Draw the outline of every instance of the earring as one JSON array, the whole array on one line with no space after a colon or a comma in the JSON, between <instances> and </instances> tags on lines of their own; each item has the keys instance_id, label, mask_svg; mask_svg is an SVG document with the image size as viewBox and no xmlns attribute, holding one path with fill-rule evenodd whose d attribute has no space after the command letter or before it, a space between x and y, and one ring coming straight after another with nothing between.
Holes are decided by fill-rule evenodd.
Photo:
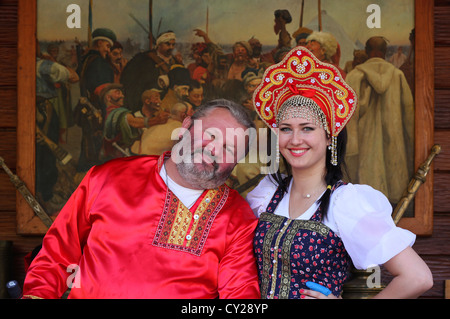
<instances>
[{"instance_id":1,"label":"earring","mask_svg":"<svg viewBox=\"0 0 450 319\"><path fill-rule=\"evenodd\" d=\"M332 136L331 153L331 164L335 166L337 166L338 163L337 158L337 137L333 136Z\"/></svg>"}]
</instances>

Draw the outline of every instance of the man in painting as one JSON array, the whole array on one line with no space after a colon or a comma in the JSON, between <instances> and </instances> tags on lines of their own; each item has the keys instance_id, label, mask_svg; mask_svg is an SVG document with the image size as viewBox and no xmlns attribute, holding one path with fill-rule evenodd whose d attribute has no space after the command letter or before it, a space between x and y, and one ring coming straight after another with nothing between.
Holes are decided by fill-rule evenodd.
<instances>
[{"instance_id":1,"label":"man in painting","mask_svg":"<svg viewBox=\"0 0 450 319\"><path fill-rule=\"evenodd\" d=\"M173 54L176 42L176 35L173 31L168 31L159 35L156 41L156 48L152 50L136 54L127 64L122 73L120 81L124 88L125 98L125 104L136 112L140 107L142 94L145 90L153 88L160 88L158 81L160 76L168 74L172 65L178 63Z\"/></svg>"},{"instance_id":2,"label":"man in painting","mask_svg":"<svg viewBox=\"0 0 450 319\"><path fill-rule=\"evenodd\" d=\"M361 183L368 184L384 193L393 204L398 202L407 186L414 171L414 103L412 94L403 72L384 59L388 45L384 37L371 37L366 43L367 61L356 66L347 76L346 81L355 91L359 98L359 105L347 128L349 135L346 161L348 165L348 172L352 183Z\"/></svg>"},{"instance_id":3,"label":"man in painting","mask_svg":"<svg viewBox=\"0 0 450 319\"><path fill-rule=\"evenodd\" d=\"M275 20L274 31L276 35L279 35L279 37L277 49L286 48L291 48L291 37L289 33L286 28L286 25L292 22L292 18L288 10L283 9L279 9L274 12Z\"/></svg>"},{"instance_id":4,"label":"man in painting","mask_svg":"<svg viewBox=\"0 0 450 319\"><path fill-rule=\"evenodd\" d=\"M116 40L116 35L112 30L105 28L98 28L92 32L92 45L87 54L82 57L81 63L77 71L80 76L80 90L81 96L89 98L95 105L97 103L92 99L95 89L99 86L106 83L114 83L114 73L113 69L107 60L107 56L110 52L110 50Z\"/></svg>"},{"instance_id":5,"label":"man in painting","mask_svg":"<svg viewBox=\"0 0 450 319\"><path fill-rule=\"evenodd\" d=\"M168 120L171 114L160 109L161 101L160 95L161 91L156 89L151 89L143 92L142 97L142 106L140 110L135 112L133 116L140 118L147 118L148 123L148 127L138 129L140 133L140 138L135 141L131 147L132 154L142 154L141 145L141 139L143 134L150 127L157 125L165 124Z\"/></svg>"},{"instance_id":6,"label":"man in painting","mask_svg":"<svg viewBox=\"0 0 450 319\"><path fill-rule=\"evenodd\" d=\"M187 116L189 104L185 102L178 102L171 106L170 116L166 123L155 125L145 130L142 135L139 154L154 155L160 155L167 151L170 151L175 143L175 139L173 138L182 126L182 122Z\"/></svg>"},{"instance_id":7,"label":"man in painting","mask_svg":"<svg viewBox=\"0 0 450 319\"><path fill-rule=\"evenodd\" d=\"M114 73L114 83L120 83L120 77L128 61L127 60L123 55L123 47L120 42L116 41L115 41L108 55L108 62L112 65Z\"/></svg>"},{"instance_id":8,"label":"man in painting","mask_svg":"<svg viewBox=\"0 0 450 319\"><path fill-rule=\"evenodd\" d=\"M58 145L60 133L60 122L58 112L59 93L58 88L65 84L77 82L78 76L63 65L48 58L41 53L39 42L36 40L36 127L38 133L36 136L36 189L37 195L42 202L49 202L53 196L53 188L58 179L58 169L56 163L57 159L54 152L54 145Z\"/></svg>"},{"instance_id":9,"label":"man in painting","mask_svg":"<svg viewBox=\"0 0 450 319\"><path fill-rule=\"evenodd\" d=\"M191 80L189 70L184 67L180 65L174 65L168 74L168 89L166 94L161 103L161 109L167 112L170 112L172 106L178 102L182 102L188 97Z\"/></svg>"},{"instance_id":10,"label":"man in painting","mask_svg":"<svg viewBox=\"0 0 450 319\"><path fill-rule=\"evenodd\" d=\"M253 54L251 46L247 41L238 41L234 43L231 54L225 54L220 46L214 43L204 31L199 29L195 29L195 35L202 37L207 45L209 53L211 57L211 61L214 65L212 72L214 80L217 82L216 86L221 86L225 80L237 80L242 81L242 72L248 67L250 67L250 58ZM220 72L223 63L227 64L225 73Z\"/></svg>"},{"instance_id":11,"label":"man in painting","mask_svg":"<svg viewBox=\"0 0 450 319\"><path fill-rule=\"evenodd\" d=\"M323 62L332 63L332 56L336 54L338 44L336 39L331 33L320 31L313 31L306 39L306 48L311 51L318 60Z\"/></svg>"},{"instance_id":12,"label":"man in painting","mask_svg":"<svg viewBox=\"0 0 450 319\"><path fill-rule=\"evenodd\" d=\"M173 151L159 156L139 156L116 159L91 169L60 213L44 237L42 248L29 267L24 283L23 298L60 298L67 289L71 288L68 298L91 299L155 298L188 299L255 299L260 297L256 265L253 249L253 238L257 220L246 201L235 191L224 184L235 165L248 152L250 139L245 130L255 127L241 106L226 100L215 100L203 105L191 118L186 118L182 125L185 130ZM226 134L230 129L234 129L234 134ZM215 132L216 139L208 138Z\"/></svg>"},{"instance_id":13,"label":"man in painting","mask_svg":"<svg viewBox=\"0 0 450 319\"><path fill-rule=\"evenodd\" d=\"M124 106L124 98L123 89L121 84L111 83L102 86L100 92L100 100L106 105L106 114L104 130L103 156L103 160L109 160L117 157L121 157L131 155L129 149L136 139L140 138L141 133L140 129L147 128L153 125L165 123L168 117L164 115L148 117L136 117L131 110Z\"/></svg>"},{"instance_id":14,"label":"man in painting","mask_svg":"<svg viewBox=\"0 0 450 319\"><path fill-rule=\"evenodd\" d=\"M310 50L320 61L329 63L335 66L339 70L341 74L344 79L346 78L346 73L340 68L339 64L341 52L340 47L336 39L332 34L328 32L318 31L313 31L306 39L306 48Z\"/></svg>"}]
</instances>

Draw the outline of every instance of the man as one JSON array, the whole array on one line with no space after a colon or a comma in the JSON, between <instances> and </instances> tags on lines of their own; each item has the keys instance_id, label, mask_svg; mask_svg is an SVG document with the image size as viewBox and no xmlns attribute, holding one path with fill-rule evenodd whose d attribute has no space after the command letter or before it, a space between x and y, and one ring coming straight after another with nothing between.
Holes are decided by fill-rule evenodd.
<instances>
[{"instance_id":1,"label":"man","mask_svg":"<svg viewBox=\"0 0 450 319\"><path fill-rule=\"evenodd\" d=\"M385 59L387 44L383 37L372 37L366 43L367 61L356 66L352 71L348 73L346 81L355 91L359 98L359 104L357 110L348 124L347 128L349 137L346 160L349 174L352 183L368 184L382 192L386 195L392 204L398 203L414 172L414 103L412 94L403 72L387 61Z\"/></svg>"},{"instance_id":2,"label":"man","mask_svg":"<svg viewBox=\"0 0 450 319\"><path fill-rule=\"evenodd\" d=\"M60 133L61 124L58 105L59 99L58 88L69 83L75 83L78 79L77 75L64 66L42 55L38 41L37 40L36 81L36 128L39 132L36 136L36 188L37 196L41 199L41 203L51 201L54 194L53 187L57 182L59 175L54 152L45 141L50 140L58 146Z\"/></svg>"},{"instance_id":3,"label":"man","mask_svg":"<svg viewBox=\"0 0 450 319\"><path fill-rule=\"evenodd\" d=\"M114 72L112 67L107 60L107 56L116 39L116 35L112 30L105 28L97 28L92 34L92 47L85 56L83 56L81 63L77 71L80 76L80 86L81 96L91 98L94 94L95 89L99 86L105 83L114 83Z\"/></svg>"},{"instance_id":4,"label":"man","mask_svg":"<svg viewBox=\"0 0 450 319\"><path fill-rule=\"evenodd\" d=\"M203 86L197 81L193 80L190 83L187 100L191 105L191 109L194 110L198 108L202 103L204 98L204 90ZM193 114L189 114L187 115L191 115Z\"/></svg>"},{"instance_id":5,"label":"man","mask_svg":"<svg viewBox=\"0 0 450 319\"><path fill-rule=\"evenodd\" d=\"M187 118L183 124L185 131L180 141L172 152L159 156L145 156L117 159L91 169L46 234L41 251L31 264L24 283L24 298L59 298L71 286L70 298L259 298L258 280L252 246L253 236L257 221L245 200L236 192L223 184L239 159L247 152L238 147L239 142L246 141L246 150L249 142L243 131L254 126L240 105L224 100L215 100L203 106L191 119ZM226 134L227 129L234 129L235 134ZM219 133L227 138L220 139ZM71 274L76 268L77 274Z\"/></svg>"},{"instance_id":6,"label":"man","mask_svg":"<svg viewBox=\"0 0 450 319\"><path fill-rule=\"evenodd\" d=\"M127 64L124 69L121 76L120 83L124 85L125 100L125 104L134 111L138 110L141 103L140 98L145 90L159 87L158 80L160 76L167 75L172 65L178 63L172 53L175 48L176 38L175 33L171 31L167 31L158 37L156 43L156 48L152 50L136 54Z\"/></svg>"},{"instance_id":7,"label":"man","mask_svg":"<svg viewBox=\"0 0 450 319\"><path fill-rule=\"evenodd\" d=\"M306 48L312 52L317 59L323 62L332 63L331 57L336 53L338 44L334 36L327 32L317 31L313 31L306 39Z\"/></svg>"},{"instance_id":8,"label":"man","mask_svg":"<svg viewBox=\"0 0 450 319\"><path fill-rule=\"evenodd\" d=\"M339 70L341 74L344 79L346 78L346 74L343 69L341 69L339 65L341 50L340 52L340 47L335 37L331 33L314 31L306 39L306 48L310 50L320 61L329 63L335 66Z\"/></svg>"},{"instance_id":9,"label":"man","mask_svg":"<svg viewBox=\"0 0 450 319\"><path fill-rule=\"evenodd\" d=\"M235 79L242 81L242 73L246 68L250 66L250 58L253 53L250 44L246 41L239 41L234 44L232 48L233 52L233 58L228 70L228 80Z\"/></svg>"},{"instance_id":10,"label":"man","mask_svg":"<svg viewBox=\"0 0 450 319\"><path fill-rule=\"evenodd\" d=\"M147 118L148 126L144 128L138 128L140 137L134 142L130 149L132 154L136 155L138 154L142 154L141 146L141 142L142 136L145 131L151 127L163 124L167 122L170 117L170 113L161 110L160 107L161 102L160 93L162 91L155 89L145 90L142 96L142 108L138 111L134 112L134 116L138 118Z\"/></svg>"},{"instance_id":11,"label":"man","mask_svg":"<svg viewBox=\"0 0 450 319\"><path fill-rule=\"evenodd\" d=\"M174 65L168 74L168 89L166 94L161 102L161 109L167 112L170 112L172 106L177 103L182 102L188 97L191 80L189 70L184 67L180 65Z\"/></svg>"},{"instance_id":12,"label":"man","mask_svg":"<svg viewBox=\"0 0 450 319\"><path fill-rule=\"evenodd\" d=\"M179 128L181 128L183 120L187 117L188 108L188 104L184 102L179 102L171 107L170 117L166 123L152 126L144 131L141 137L140 143L140 147L137 154L156 155L160 155L167 151L171 150L175 142L173 138Z\"/></svg>"},{"instance_id":13,"label":"man","mask_svg":"<svg viewBox=\"0 0 450 319\"><path fill-rule=\"evenodd\" d=\"M251 46L247 41L238 41L234 43L232 48L233 54L225 54L220 46L211 40L206 32L200 29L195 29L195 35L203 38L208 47L208 51L215 66L214 70L212 70L213 78L223 80L229 80L236 79L242 82L242 72L248 67L250 67L250 58L253 54ZM226 72L221 72L223 66Z\"/></svg>"},{"instance_id":14,"label":"man","mask_svg":"<svg viewBox=\"0 0 450 319\"><path fill-rule=\"evenodd\" d=\"M101 86L100 99L106 106L106 117L104 131L104 150L103 154L105 161L113 158L126 156L130 155L129 150L134 141L140 138L141 134L140 129L148 128L153 125L160 124L167 122L168 114L160 114L157 116L145 117L135 116L130 109L124 107L124 95L122 89L122 85L113 83Z\"/></svg>"},{"instance_id":15,"label":"man","mask_svg":"<svg viewBox=\"0 0 450 319\"><path fill-rule=\"evenodd\" d=\"M114 83L120 83L120 77L128 61L123 55L123 47L121 43L116 41L115 41L113 45L110 50L110 52L108 55L108 61L111 65L113 69L114 73Z\"/></svg>"}]
</instances>

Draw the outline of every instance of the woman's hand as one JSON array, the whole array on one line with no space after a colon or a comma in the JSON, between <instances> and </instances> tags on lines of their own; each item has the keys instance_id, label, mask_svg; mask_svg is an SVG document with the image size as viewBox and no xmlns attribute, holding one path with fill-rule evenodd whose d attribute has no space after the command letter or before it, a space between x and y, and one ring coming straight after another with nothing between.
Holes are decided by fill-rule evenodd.
<instances>
[{"instance_id":1,"label":"woman's hand","mask_svg":"<svg viewBox=\"0 0 450 319\"><path fill-rule=\"evenodd\" d=\"M301 295L300 298L303 299L342 299L342 297L337 297L331 293L327 296L319 292L312 290L304 289L300 289L300 291L299 291Z\"/></svg>"}]
</instances>

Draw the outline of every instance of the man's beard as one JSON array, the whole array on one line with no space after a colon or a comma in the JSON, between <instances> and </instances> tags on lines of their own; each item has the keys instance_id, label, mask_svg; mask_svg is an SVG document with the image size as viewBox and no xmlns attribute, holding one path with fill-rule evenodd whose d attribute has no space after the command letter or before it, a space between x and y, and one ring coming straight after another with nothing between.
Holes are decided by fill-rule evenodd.
<instances>
[{"instance_id":1,"label":"man's beard","mask_svg":"<svg viewBox=\"0 0 450 319\"><path fill-rule=\"evenodd\" d=\"M215 160L215 158L202 148L198 148L192 152L191 151L190 157L181 161L176 161L176 166L179 173L184 180L192 186L199 189L214 189L224 184L230 175L233 167L231 167L221 172L219 170L220 166ZM202 157L204 154L210 157L210 164L203 161ZM183 138L176 144L181 145ZM200 159L196 156L200 156Z\"/></svg>"},{"instance_id":2,"label":"man's beard","mask_svg":"<svg viewBox=\"0 0 450 319\"><path fill-rule=\"evenodd\" d=\"M201 154L203 150L201 149L196 151L191 155L191 160L187 163L183 162L175 164L179 173L185 181L191 185L196 188L203 189L213 189L217 188L225 183L231 173L233 168L231 168L221 172L219 172L219 165L215 162L208 164L204 162L200 163L194 163L194 156L197 152Z\"/></svg>"}]
</instances>

